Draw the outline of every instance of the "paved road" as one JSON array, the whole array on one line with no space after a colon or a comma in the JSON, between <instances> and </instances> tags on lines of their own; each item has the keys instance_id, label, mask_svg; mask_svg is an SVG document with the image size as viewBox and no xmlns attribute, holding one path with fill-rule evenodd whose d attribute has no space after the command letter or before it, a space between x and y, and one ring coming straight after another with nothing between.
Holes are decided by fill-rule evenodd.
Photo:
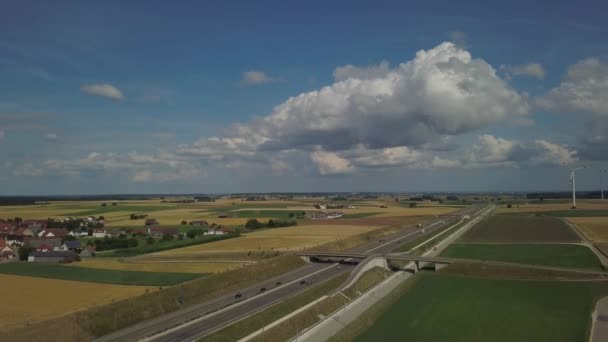
<instances>
[{"instance_id":1,"label":"paved road","mask_svg":"<svg viewBox=\"0 0 608 342\"><path fill-rule=\"evenodd\" d=\"M224 296L212 301L199 304L150 320L99 338L96 342L119 342L136 341L144 339L148 341L192 341L207 335L241 319L305 290L309 286L300 284L300 280L304 280L315 285L331 279L343 273L351 271L354 267L345 265L339 267L335 264L309 264L288 273L256 284L240 291L243 297L238 300L232 295ZM429 235L441 226L447 219L438 218L425 227L424 234L419 228L411 227L403 229L396 233L351 249L348 253L389 253L401 244L414 240L422 236ZM469 206L458 212L459 215L469 214L479 209L479 206ZM261 295L260 287L264 287L268 290ZM279 280L281 285L275 285Z\"/></svg>"},{"instance_id":2,"label":"paved road","mask_svg":"<svg viewBox=\"0 0 608 342\"><path fill-rule=\"evenodd\" d=\"M608 341L608 297L603 297L597 302L595 310L592 316L593 320L592 327L590 342L599 342Z\"/></svg>"}]
</instances>

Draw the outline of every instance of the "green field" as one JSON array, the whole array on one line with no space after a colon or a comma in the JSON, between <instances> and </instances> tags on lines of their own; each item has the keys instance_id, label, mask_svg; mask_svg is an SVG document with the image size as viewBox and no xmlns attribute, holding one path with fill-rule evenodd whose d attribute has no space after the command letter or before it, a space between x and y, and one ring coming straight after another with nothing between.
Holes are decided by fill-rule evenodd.
<instances>
[{"instance_id":1,"label":"green field","mask_svg":"<svg viewBox=\"0 0 608 342\"><path fill-rule=\"evenodd\" d=\"M580 268L595 270L603 270L600 262L590 249L585 246L573 244L486 244L464 243L454 243L441 253L441 256L448 257L509 262L550 266Z\"/></svg>"},{"instance_id":2,"label":"green field","mask_svg":"<svg viewBox=\"0 0 608 342\"><path fill-rule=\"evenodd\" d=\"M575 342L587 340L591 322L590 317L596 300L608 294L608 285L601 283L509 280L501 279L488 279L473 277L450 276L438 274L417 274L415 278L415 282L409 290L403 288L404 294L384 312L380 312L378 318L370 328L357 337L354 341L396 341L404 339L421 342L511 342L515 341L556 342ZM368 316L368 322L376 318Z\"/></svg>"},{"instance_id":3,"label":"green field","mask_svg":"<svg viewBox=\"0 0 608 342\"><path fill-rule=\"evenodd\" d=\"M291 212L294 216L298 213L300 213L304 210L242 210L237 210L235 211L231 211L227 214L231 217L246 218L286 218L284 219L290 218L289 215Z\"/></svg>"},{"instance_id":4,"label":"green field","mask_svg":"<svg viewBox=\"0 0 608 342\"><path fill-rule=\"evenodd\" d=\"M27 263L9 263L0 265L0 273L6 274L56 279L87 282L128 285L165 286L173 285L198 278L205 275L190 273L146 272L109 270L79 267L71 267L55 264Z\"/></svg>"},{"instance_id":5,"label":"green field","mask_svg":"<svg viewBox=\"0 0 608 342\"><path fill-rule=\"evenodd\" d=\"M460 240L470 242L579 242L580 238L568 225L558 218L545 216L524 215L494 215L484 220L467 231Z\"/></svg>"},{"instance_id":6,"label":"green field","mask_svg":"<svg viewBox=\"0 0 608 342\"><path fill-rule=\"evenodd\" d=\"M170 241L156 240L154 244L147 244L146 240L142 238L139 238L139 243L137 247L118 249L106 252L98 252L96 257L109 257L113 258L120 257L130 257L139 255L152 253L184 247L208 243L237 237L236 234L228 233L230 234L218 235L211 235L199 237L193 239L185 238L182 240L174 240Z\"/></svg>"}]
</instances>

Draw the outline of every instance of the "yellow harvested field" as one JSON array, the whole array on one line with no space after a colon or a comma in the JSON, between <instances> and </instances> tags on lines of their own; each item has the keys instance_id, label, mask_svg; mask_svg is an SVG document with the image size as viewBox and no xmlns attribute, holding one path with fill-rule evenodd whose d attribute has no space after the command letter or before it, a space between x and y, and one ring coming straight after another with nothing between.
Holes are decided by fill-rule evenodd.
<instances>
[{"instance_id":1,"label":"yellow harvested field","mask_svg":"<svg viewBox=\"0 0 608 342\"><path fill-rule=\"evenodd\" d=\"M230 252L255 251L262 250L267 251L272 250L274 251L301 250L354 235L364 233L379 228L378 226L317 225L307 225L305 226L299 226L265 230L241 235L241 237L199 245L150 254L151 257L165 256L168 257L201 256L207 253Z\"/></svg>"},{"instance_id":2,"label":"yellow harvested field","mask_svg":"<svg viewBox=\"0 0 608 342\"><path fill-rule=\"evenodd\" d=\"M172 209L155 211L146 213L149 218L154 218L162 225L179 225L184 219L188 222L192 220L203 219L209 213L204 212L200 209L170 208ZM123 216L117 217L110 214L114 214L110 212L108 216L104 214L107 226L112 227L112 226L119 227L130 226L128 227L139 226L139 227L144 226L145 219L133 220L129 219L132 212L122 213Z\"/></svg>"},{"instance_id":3,"label":"yellow harvested field","mask_svg":"<svg viewBox=\"0 0 608 342\"><path fill-rule=\"evenodd\" d=\"M576 225L577 228L590 240L595 243L608 243L608 217L572 217L567 219L568 221Z\"/></svg>"},{"instance_id":4,"label":"yellow harvested field","mask_svg":"<svg viewBox=\"0 0 608 342\"><path fill-rule=\"evenodd\" d=\"M241 262L204 262L200 261L194 262L174 262L152 261L126 261L115 259L100 259L90 258L80 262L68 264L74 267L82 267L104 269L131 271L160 272L189 273L218 273L241 267L247 263Z\"/></svg>"},{"instance_id":5,"label":"yellow harvested field","mask_svg":"<svg viewBox=\"0 0 608 342\"><path fill-rule=\"evenodd\" d=\"M19 276L0 274L0 281L2 292L2 300L0 304L0 330L6 331L26 324L66 315L71 312L76 311L122 299L143 294L149 287L101 284Z\"/></svg>"}]
</instances>

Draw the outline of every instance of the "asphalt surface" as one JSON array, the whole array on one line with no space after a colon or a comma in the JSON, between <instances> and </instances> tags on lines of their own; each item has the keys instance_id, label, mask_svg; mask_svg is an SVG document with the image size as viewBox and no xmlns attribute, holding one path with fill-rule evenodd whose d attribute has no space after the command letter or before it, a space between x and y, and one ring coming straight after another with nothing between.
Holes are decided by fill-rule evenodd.
<instances>
[{"instance_id":1,"label":"asphalt surface","mask_svg":"<svg viewBox=\"0 0 608 342\"><path fill-rule=\"evenodd\" d=\"M343 273L352 271L355 266L334 264L312 263L279 276L256 284L240 291L242 297L237 299L234 294L224 296L211 301L191 306L186 308L118 331L95 340L99 342L121 342L145 340L150 341L192 341L205 336L248 316L314 286L329 280ZM368 243L358 246L347 251L349 253L389 253L401 244L416 240L422 236L430 235L445 224L457 218L451 216L447 218L439 218L421 228L411 227L405 228L396 233ZM457 215L470 214L478 210L480 206L471 206L457 212ZM267 288L264 293L260 292L261 287ZM303 280L304 284L299 283Z\"/></svg>"}]
</instances>

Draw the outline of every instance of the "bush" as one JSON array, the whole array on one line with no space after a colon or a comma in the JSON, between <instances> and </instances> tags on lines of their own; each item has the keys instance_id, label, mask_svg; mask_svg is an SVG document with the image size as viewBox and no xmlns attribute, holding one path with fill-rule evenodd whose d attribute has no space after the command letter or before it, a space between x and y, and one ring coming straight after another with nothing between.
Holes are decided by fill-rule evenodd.
<instances>
[{"instance_id":1,"label":"bush","mask_svg":"<svg viewBox=\"0 0 608 342\"><path fill-rule=\"evenodd\" d=\"M187 225L188 224L186 220L182 220L181 223L181 225Z\"/></svg>"},{"instance_id":2,"label":"bush","mask_svg":"<svg viewBox=\"0 0 608 342\"><path fill-rule=\"evenodd\" d=\"M512 204L507 204L507 208L512 208Z\"/></svg>"},{"instance_id":3,"label":"bush","mask_svg":"<svg viewBox=\"0 0 608 342\"><path fill-rule=\"evenodd\" d=\"M146 239L146 243L149 245L151 245L155 243L155 239L153 237L149 237Z\"/></svg>"},{"instance_id":4,"label":"bush","mask_svg":"<svg viewBox=\"0 0 608 342\"><path fill-rule=\"evenodd\" d=\"M162 240L165 241L172 241L174 238L175 237L171 234L165 234L162 236Z\"/></svg>"},{"instance_id":5,"label":"bush","mask_svg":"<svg viewBox=\"0 0 608 342\"><path fill-rule=\"evenodd\" d=\"M22 246L18 248L19 260L23 261L27 261L30 253L34 250L33 249L25 246Z\"/></svg>"},{"instance_id":6,"label":"bush","mask_svg":"<svg viewBox=\"0 0 608 342\"><path fill-rule=\"evenodd\" d=\"M417 203L415 202L410 202L409 205L410 208L414 208L417 207Z\"/></svg>"}]
</instances>

